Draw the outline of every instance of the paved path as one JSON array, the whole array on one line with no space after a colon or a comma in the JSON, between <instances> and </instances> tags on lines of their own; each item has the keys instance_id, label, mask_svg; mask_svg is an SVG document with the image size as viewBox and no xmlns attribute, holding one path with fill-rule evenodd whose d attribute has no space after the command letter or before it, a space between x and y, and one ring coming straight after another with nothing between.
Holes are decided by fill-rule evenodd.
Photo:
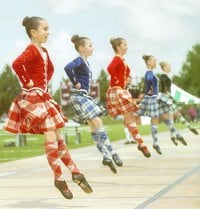
<instances>
[{"instance_id":1,"label":"paved path","mask_svg":"<svg viewBox=\"0 0 200 209\"><path fill-rule=\"evenodd\" d=\"M169 133L160 133L159 136L163 155L159 156L151 147L151 136L145 136L145 141L149 146L152 153L152 157L148 159L144 158L141 153L137 151L136 145L123 145L124 141L120 141L113 144L120 155L124 162L124 166L118 169L118 173L114 174L107 168L101 164L101 158L94 146L75 150L71 150L71 154L93 187L94 192L91 194L84 193L77 185L72 182L68 170L64 168L65 176L74 195L74 200L65 200L54 187L52 174L46 160L45 156L41 156L27 159L0 164L0 208L3 209L90 209L141 209L145 208L150 209L200 209L200 135L196 136L184 129L183 134L187 140L188 146L179 145L175 147L169 139Z\"/></svg>"}]
</instances>

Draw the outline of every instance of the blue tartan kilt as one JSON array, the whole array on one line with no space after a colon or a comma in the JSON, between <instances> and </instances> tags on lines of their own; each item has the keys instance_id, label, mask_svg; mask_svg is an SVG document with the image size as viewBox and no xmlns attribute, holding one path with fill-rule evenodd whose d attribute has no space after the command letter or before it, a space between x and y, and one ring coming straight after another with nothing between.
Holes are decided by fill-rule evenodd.
<instances>
[{"instance_id":1,"label":"blue tartan kilt","mask_svg":"<svg viewBox=\"0 0 200 209\"><path fill-rule=\"evenodd\" d=\"M159 117L159 106L157 100L157 95L150 96L146 95L145 95L142 101L141 100L140 108L136 113L140 116L147 116L152 118Z\"/></svg>"},{"instance_id":2,"label":"blue tartan kilt","mask_svg":"<svg viewBox=\"0 0 200 209\"><path fill-rule=\"evenodd\" d=\"M94 99L86 95L81 95L77 93L72 93L70 96L69 100L72 108L74 112L74 115L73 120L79 123L85 123L88 121L86 120L91 120L106 113L106 111L104 107L97 104Z\"/></svg>"},{"instance_id":3,"label":"blue tartan kilt","mask_svg":"<svg viewBox=\"0 0 200 209\"><path fill-rule=\"evenodd\" d=\"M160 115L164 114L165 113L170 113L168 114L172 115L180 111L181 109L181 108L178 104L172 97L167 94L163 93L162 93L157 97L159 104L159 109Z\"/></svg>"},{"instance_id":4,"label":"blue tartan kilt","mask_svg":"<svg viewBox=\"0 0 200 209\"><path fill-rule=\"evenodd\" d=\"M157 97L157 99L159 106L159 114L161 115L166 114L170 114L171 107L173 102L171 98L168 94L162 93Z\"/></svg>"},{"instance_id":5,"label":"blue tartan kilt","mask_svg":"<svg viewBox=\"0 0 200 209\"><path fill-rule=\"evenodd\" d=\"M180 108L179 105L177 105L174 101L170 108L170 115L173 115L181 110L181 106Z\"/></svg>"}]
</instances>

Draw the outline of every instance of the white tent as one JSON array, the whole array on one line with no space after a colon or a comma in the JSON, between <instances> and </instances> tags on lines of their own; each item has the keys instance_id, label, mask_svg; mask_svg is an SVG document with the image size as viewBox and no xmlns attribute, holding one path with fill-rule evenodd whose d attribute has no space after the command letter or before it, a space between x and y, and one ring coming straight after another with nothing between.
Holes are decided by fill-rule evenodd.
<instances>
[{"instance_id":1,"label":"white tent","mask_svg":"<svg viewBox=\"0 0 200 209\"><path fill-rule=\"evenodd\" d=\"M196 97L180 88L174 84L172 84L171 89L171 96L178 102L182 102L188 104L200 104L200 98Z\"/></svg>"}]
</instances>

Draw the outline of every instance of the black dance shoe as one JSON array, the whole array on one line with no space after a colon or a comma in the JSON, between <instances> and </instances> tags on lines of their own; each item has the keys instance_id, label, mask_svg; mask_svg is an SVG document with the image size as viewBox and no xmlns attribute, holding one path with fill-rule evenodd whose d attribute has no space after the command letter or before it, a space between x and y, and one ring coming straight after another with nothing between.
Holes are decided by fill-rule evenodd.
<instances>
[{"instance_id":1,"label":"black dance shoe","mask_svg":"<svg viewBox=\"0 0 200 209\"><path fill-rule=\"evenodd\" d=\"M102 160L103 165L108 166L111 170L113 173L117 173L117 171L111 159L107 158L103 158L103 162Z\"/></svg>"},{"instance_id":2,"label":"black dance shoe","mask_svg":"<svg viewBox=\"0 0 200 209\"><path fill-rule=\"evenodd\" d=\"M119 157L117 153L116 153L112 155L112 158L116 165L120 167L124 164L123 163L121 159Z\"/></svg>"},{"instance_id":3,"label":"black dance shoe","mask_svg":"<svg viewBox=\"0 0 200 209\"><path fill-rule=\"evenodd\" d=\"M160 148L159 145L155 144L154 143L153 147L156 151L157 153L161 155L162 153Z\"/></svg>"}]
</instances>

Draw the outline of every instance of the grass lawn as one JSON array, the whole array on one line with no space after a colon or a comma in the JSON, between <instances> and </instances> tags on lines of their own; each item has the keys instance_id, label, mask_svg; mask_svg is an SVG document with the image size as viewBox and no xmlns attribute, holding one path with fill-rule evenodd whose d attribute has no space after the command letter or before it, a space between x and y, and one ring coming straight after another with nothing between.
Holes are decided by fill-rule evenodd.
<instances>
[{"instance_id":1,"label":"grass lawn","mask_svg":"<svg viewBox=\"0 0 200 209\"><path fill-rule=\"evenodd\" d=\"M5 143L9 141L15 141L16 137L15 135L8 134L6 133L2 130L0 130L0 163L8 161L31 157L41 155L45 154L44 153L44 136L42 135L28 135L27 138L27 144L26 146L16 147L4 147ZM102 119L104 123L104 125L108 133L110 139L113 141L119 140L125 138L124 129L124 127L121 120L114 120L108 117L103 117ZM79 128L79 130L81 134L81 142L79 145L76 141L75 136L68 136L68 145L69 149L71 149L92 145L93 143L90 134L89 126L83 125ZM139 125L138 127L140 131L141 135L146 135L150 134L150 126L148 125ZM158 132L166 131L167 129L165 125L160 123ZM181 129L185 128L185 126L181 124L176 124L177 129ZM200 123L194 124L198 126L200 125Z\"/></svg>"}]
</instances>

